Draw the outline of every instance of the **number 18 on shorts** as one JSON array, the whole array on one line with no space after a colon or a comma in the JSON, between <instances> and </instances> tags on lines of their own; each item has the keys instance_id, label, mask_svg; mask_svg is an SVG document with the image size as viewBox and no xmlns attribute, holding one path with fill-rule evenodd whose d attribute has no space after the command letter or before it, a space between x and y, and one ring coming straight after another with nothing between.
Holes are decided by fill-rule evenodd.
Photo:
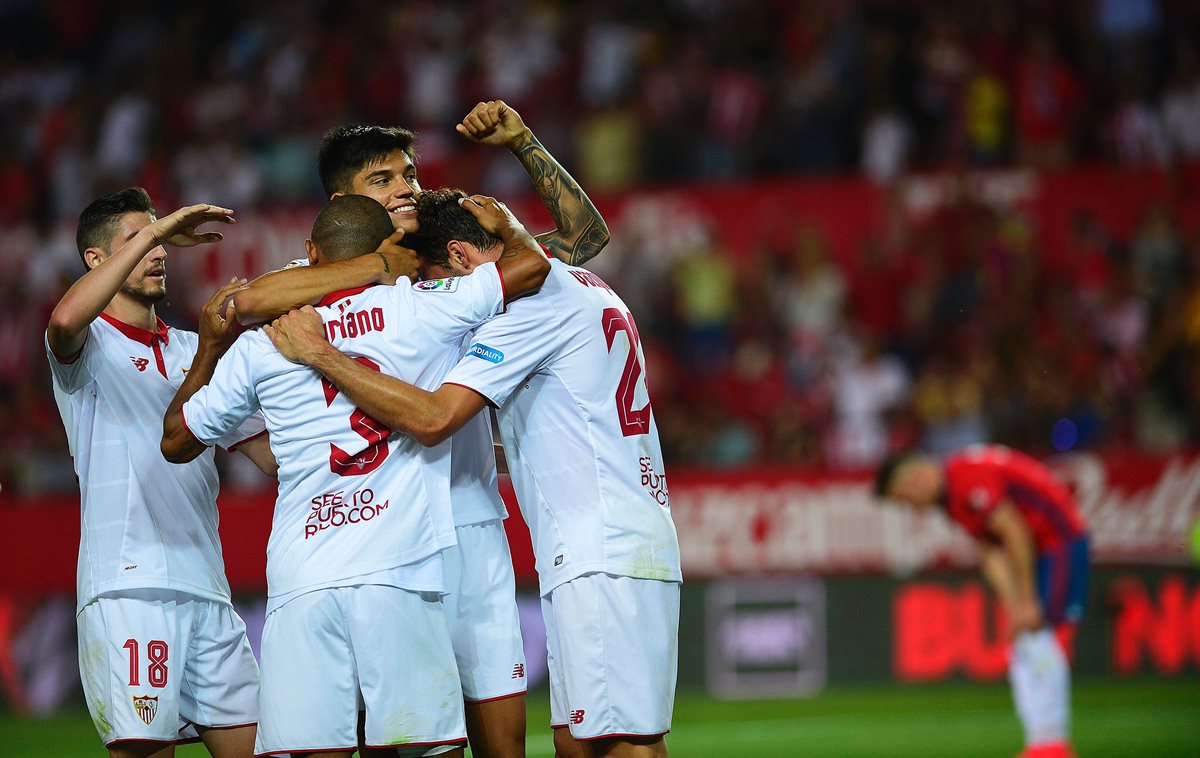
<instances>
[{"instance_id":1,"label":"number 18 on shorts","mask_svg":"<svg viewBox=\"0 0 1200 758\"><path fill-rule=\"evenodd\" d=\"M79 661L86 701L100 737L106 745L131 740L171 743L196 739L195 725L224 728L248 725L257 722L258 669L246 637L244 624L229 605L170 591L160 590L132 590L117 596L102 596L83 608L78 617Z\"/></svg>"}]
</instances>

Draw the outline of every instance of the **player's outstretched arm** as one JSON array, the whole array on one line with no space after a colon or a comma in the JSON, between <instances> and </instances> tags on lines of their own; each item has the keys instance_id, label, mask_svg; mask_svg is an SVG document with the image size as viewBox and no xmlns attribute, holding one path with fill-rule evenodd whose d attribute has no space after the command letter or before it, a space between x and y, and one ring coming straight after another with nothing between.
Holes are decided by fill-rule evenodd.
<instances>
[{"instance_id":1,"label":"player's outstretched arm","mask_svg":"<svg viewBox=\"0 0 1200 758\"><path fill-rule=\"evenodd\" d=\"M1002 551L1010 569L1012 588L1005 591L1012 597L1007 604L1010 626L1014 634L1021 631L1038 629L1043 623L1042 614L1035 587L1035 565L1036 559L1033 538L1017 507L1010 502L1004 502L994 509L987 522L988 530L998 538L1000 544L996 549Z\"/></svg>"},{"instance_id":2,"label":"player's outstretched arm","mask_svg":"<svg viewBox=\"0 0 1200 758\"><path fill-rule=\"evenodd\" d=\"M199 344L190 369L164 414L163 433L160 450L165 459L172 463L180 464L189 462L202 454L207 447L186 426L182 411L183 405L198 391L210 382L218 361L237 336L236 321L236 305L230 302L225 317L221 315L222 307L237 288L245 285L245 280L235 279L215 292L201 311ZM263 470L269 475L274 475L273 471Z\"/></svg>"},{"instance_id":3,"label":"player's outstretched arm","mask_svg":"<svg viewBox=\"0 0 1200 758\"><path fill-rule=\"evenodd\" d=\"M378 283L393 284L402 277L416 280L418 264L416 253L400 244L404 232L400 229L382 243L374 255L364 255L341 261L323 264L319 267L301 266L267 273L252 281L233 295L239 322L244 325L264 323L302 306L314 304L331 292Z\"/></svg>"},{"instance_id":4,"label":"player's outstretched arm","mask_svg":"<svg viewBox=\"0 0 1200 758\"><path fill-rule=\"evenodd\" d=\"M536 240L557 258L571 265L581 265L597 255L609 241L609 230L603 218L578 183L541 144L516 111L501 100L478 103L456 128L461 135L478 143L505 146L512 152L529 174L538 193L556 225L556 230L535 236Z\"/></svg>"},{"instance_id":5,"label":"player's outstretched arm","mask_svg":"<svg viewBox=\"0 0 1200 758\"><path fill-rule=\"evenodd\" d=\"M491 197L476 195L467 198L460 198L459 204L474 216L484 230L498 237L505 247L497 263L504 287L505 302L509 303L540 288L550 272L550 264L534 239L504 204Z\"/></svg>"},{"instance_id":6,"label":"player's outstretched arm","mask_svg":"<svg viewBox=\"0 0 1200 758\"><path fill-rule=\"evenodd\" d=\"M234 211L205 203L185 207L142 228L119 249L106 259L98 248L88 248L83 254L94 266L67 291L52 312L47 330L48 343L55 354L63 358L75 355L83 345L88 327L112 301L128 277L150 251L164 243L179 247L187 247L219 241L223 236L218 232L199 233L196 227L210 221L234 223Z\"/></svg>"},{"instance_id":7,"label":"player's outstretched arm","mask_svg":"<svg viewBox=\"0 0 1200 758\"><path fill-rule=\"evenodd\" d=\"M280 318L263 329L281 354L290 360L307 364L320 372L365 413L393 429L410 435L423 445L433 446L447 439L485 406L486 400L475 391L456 385L443 385L433 393L370 369L342 353L328 342L321 317L310 306Z\"/></svg>"}]
</instances>

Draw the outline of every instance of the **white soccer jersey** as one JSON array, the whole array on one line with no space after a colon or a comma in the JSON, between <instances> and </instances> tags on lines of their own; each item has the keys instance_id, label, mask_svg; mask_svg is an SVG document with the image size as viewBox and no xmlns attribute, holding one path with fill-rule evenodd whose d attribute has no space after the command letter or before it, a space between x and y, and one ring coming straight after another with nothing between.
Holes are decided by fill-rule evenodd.
<instances>
[{"instance_id":1,"label":"white soccer jersey","mask_svg":"<svg viewBox=\"0 0 1200 758\"><path fill-rule=\"evenodd\" d=\"M508 515L499 493L492 430L488 414L482 413L471 419L451 437L451 500L455 526L471 525L495 519L505 519ZM310 265L306 257L289 261L282 270ZM470 345L470 335L462 344L463 353Z\"/></svg>"},{"instance_id":2,"label":"white soccer jersey","mask_svg":"<svg viewBox=\"0 0 1200 758\"><path fill-rule=\"evenodd\" d=\"M205 442L216 438L260 408L272 433L271 446L279 465L279 488L267 554L268 593L273 599L320 587L337 586L349 579L420 562L455 542L449 499L450 443L426 449L410 437L393 432L361 411L315 370L285 360L260 330L244 333L221 359L211 382L184 405L184 419L191 432ZM329 295L318 307L332 344L372 368L422 387L435 389L457 358L464 334L504 308L503 284L495 264L488 264L477 276L352 290Z\"/></svg>"},{"instance_id":3,"label":"white soccer jersey","mask_svg":"<svg viewBox=\"0 0 1200 758\"><path fill-rule=\"evenodd\" d=\"M230 601L218 533L217 495L218 479L211 449L184 466L168 463L160 453L163 416L192 363L199 339L195 333L169 328L160 319L156 333L128 325L104 313L88 327L87 338L79 354L64 361L55 356L46 342L56 401L65 427L81 490L82 522L77 581L77 602L80 609L102 593L128 589L168 589L226 603ZM212 440L230 448L264 431L262 419L256 416Z\"/></svg>"},{"instance_id":4,"label":"white soccer jersey","mask_svg":"<svg viewBox=\"0 0 1200 758\"><path fill-rule=\"evenodd\" d=\"M644 359L633 317L619 297L597 275L552 259L550 275L538 294L515 301L506 314L479 327L469 350L445 380L478 391L499 407L500 429L516 493L534 541L535 555L543 595L567 580L591 572L681 582L678 541L671 517L660 445L644 379Z\"/></svg>"},{"instance_id":5,"label":"white soccer jersey","mask_svg":"<svg viewBox=\"0 0 1200 758\"><path fill-rule=\"evenodd\" d=\"M451 498L455 526L467 526L497 519L507 519L508 513L500 496L490 413L485 410L467 421L451 438ZM467 348L469 343L464 343L463 348Z\"/></svg>"}]
</instances>

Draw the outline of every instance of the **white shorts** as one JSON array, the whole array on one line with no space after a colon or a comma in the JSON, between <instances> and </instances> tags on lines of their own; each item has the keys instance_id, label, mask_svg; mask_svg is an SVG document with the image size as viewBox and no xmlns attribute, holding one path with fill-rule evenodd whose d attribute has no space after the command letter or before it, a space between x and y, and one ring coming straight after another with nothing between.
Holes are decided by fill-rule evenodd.
<instances>
[{"instance_id":1,"label":"white shorts","mask_svg":"<svg viewBox=\"0 0 1200 758\"><path fill-rule=\"evenodd\" d=\"M101 596L84 607L77 616L80 670L87 705L104 744L133 740L173 743L196 740L195 725L212 728L232 728L256 723L259 671L247 639L244 622L229 605L169 590L124 590L118 595Z\"/></svg>"},{"instance_id":2,"label":"white shorts","mask_svg":"<svg viewBox=\"0 0 1200 758\"><path fill-rule=\"evenodd\" d=\"M385 584L318 589L290 600L267 616L263 630L260 716L255 748L256 756L357 749L359 708L365 709L365 741L367 746L425 748L416 754L435 754L466 741L462 695L442 603L437 594L414 592Z\"/></svg>"},{"instance_id":3,"label":"white shorts","mask_svg":"<svg viewBox=\"0 0 1200 758\"><path fill-rule=\"evenodd\" d=\"M568 727L574 738L584 740L626 736L653 736L668 733L671 724L678 660L679 583L594 573L578 577L554 588L541 602L546 626L551 695L551 725L555 728Z\"/></svg>"},{"instance_id":4,"label":"white shorts","mask_svg":"<svg viewBox=\"0 0 1200 758\"><path fill-rule=\"evenodd\" d=\"M463 692L467 701L482 702L520 695L526 692L525 658L515 594L515 578L506 534L501 520L497 519L456 528L458 544L444 552L444 565L447 593L444 601Z\"/></svg>"}]
</instances>

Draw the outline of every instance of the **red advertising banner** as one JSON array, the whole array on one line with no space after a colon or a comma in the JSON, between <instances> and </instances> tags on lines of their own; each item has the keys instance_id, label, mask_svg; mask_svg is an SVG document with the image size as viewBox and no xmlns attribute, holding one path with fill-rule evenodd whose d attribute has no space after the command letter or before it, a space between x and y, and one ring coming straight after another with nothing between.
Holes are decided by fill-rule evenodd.
<instances>
[{"instance_id":1,"label":"red advertising banner","mask_svg":"<svg viewBox=\"0 0 1200 758\"><path fill-rule=\"evenodd\" d=\"M680 472L671 476L672 511L682 544L685 576L696 578L743 573L812 571L825 572L887 571L902 574L929 567L959 567L975 565L972 541L941 514L918 515L899 507L885 507L871 495L869 477L773 472L705 474ZM1153 457L1142 455L1101 456L1080 453L1048 461L1073 488L1091 528L1094 554L1098 563L1145 563L1185 566L1189 559L1183 544L1191 526L1200 516L1200 456Z\"/></svg>"},{"instance_id":2,"label":"red advertising banner","mask_svg":"<svg viewBox=\"0 0 1200 758\"><path fill-rule=\"evenodd\" d=\"M1150 673L1166 677L1200 671L1200 589L1195 573L1136 571L1101 574L1092 594L1093 606L1083 624L1084 635L1077 639L1076 651L1092 658L1098 651L1106 661L1105 671L1122 677ZM1006 674L1010 647L1000 604L979 580L962 584L930 581L902 585L894 595L892 606L892 662L895 679L907 682L937 681L958 675L977 680L1001 679Z\"/></svg>"},{"instance_id":3,"label":"red advertising banner","mask_svg":"<svg viewBox=\"0 0 1200 758\"><path fill-rule=\"evenodd\" d=\"M971 541L938 513L919 516L897 507L884 507L870 495L868 476L784 471L712 472L681 471L670 475L670 497L682 548L685 577L693 579L768 572L911 572L928 567L968 567L975 563ZM1095 560L1102 564L1188 565L1189 557L1182 543L1200 513L1200 455L1157 457L1140 455L1098 456L1082 453L1049 461L1074 488L1091 527ZM0 496L0 513L4 513L3 553L10 561L0 576L0 591L38 593L73 590L80 521L77 499L17 500ZM266 538L269 533L274 492L226 492L221 497L221 532L227 572L235 591L258 592L264 588ZM515 565L521 581L534 581L533 560L527 532L508 486L503 489L513 517L507 522Z\"/></svg>"}]
</instances>

